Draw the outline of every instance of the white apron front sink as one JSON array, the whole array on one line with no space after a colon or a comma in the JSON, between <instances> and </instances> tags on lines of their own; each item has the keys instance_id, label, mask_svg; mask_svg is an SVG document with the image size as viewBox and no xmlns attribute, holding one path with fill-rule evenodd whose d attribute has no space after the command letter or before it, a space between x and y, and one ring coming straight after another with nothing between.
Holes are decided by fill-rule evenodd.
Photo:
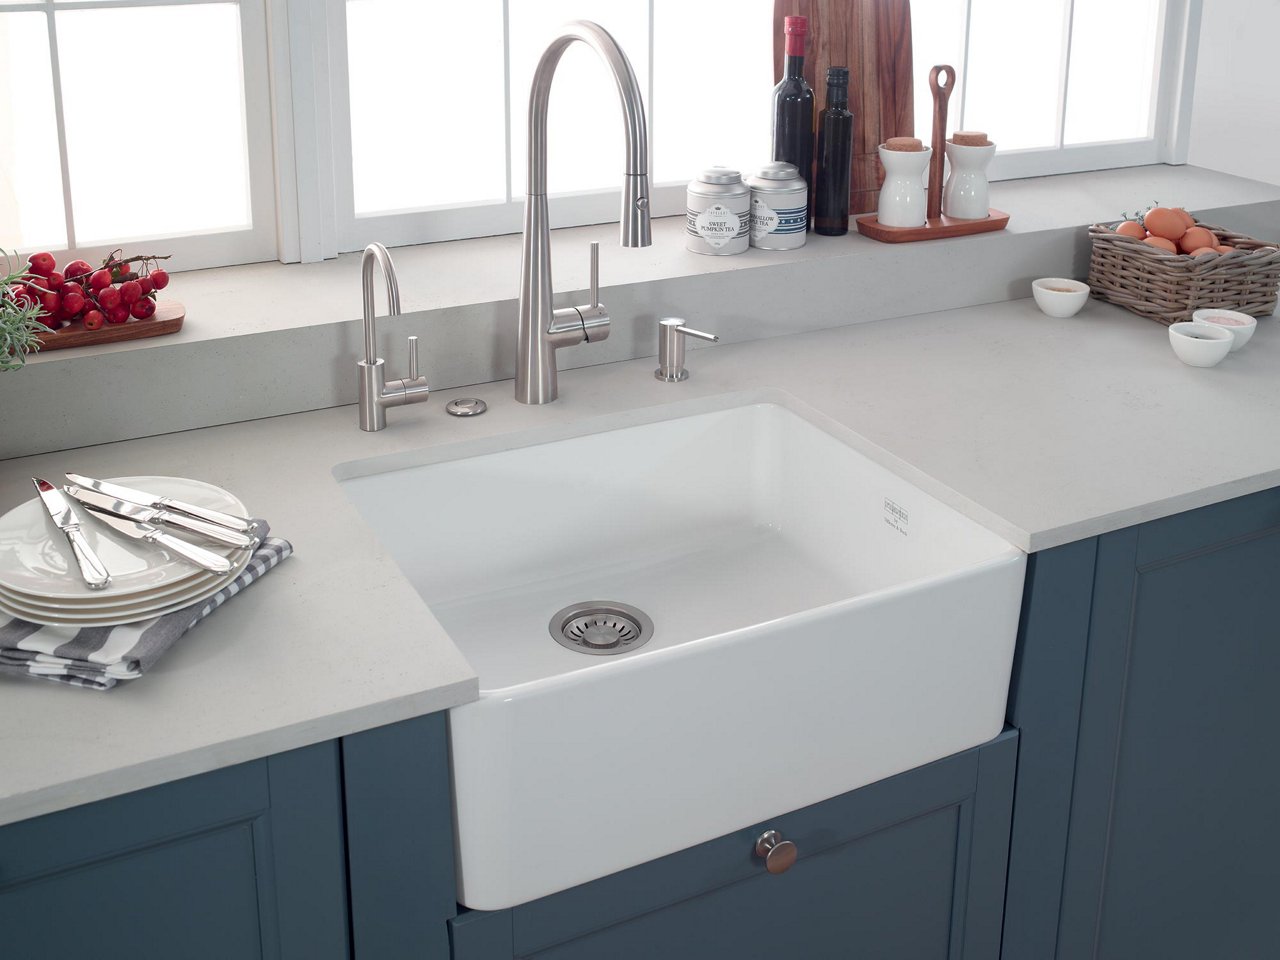
<instances>
[{"instance_id":1,"label":"white apron front sink","mask_svg":"<svg viewBox=\"0 0 1280 960\"><path fill-rule=\"evenodd\" d=\"M778 391L689 402L558 428L347 464L335 471L344 488L480 677L480 699L450 712L460 902L471 908L500 909L541 897L811 804L984 742L1002 729L1025 567L1024 553L853 449L845 430ZM565 606L607 600L640 609L652 622L652 639L614 655L589 655L554 641L548 623ZM604 626L591 642L612 639Z\"/></svg>"}]
</instances>

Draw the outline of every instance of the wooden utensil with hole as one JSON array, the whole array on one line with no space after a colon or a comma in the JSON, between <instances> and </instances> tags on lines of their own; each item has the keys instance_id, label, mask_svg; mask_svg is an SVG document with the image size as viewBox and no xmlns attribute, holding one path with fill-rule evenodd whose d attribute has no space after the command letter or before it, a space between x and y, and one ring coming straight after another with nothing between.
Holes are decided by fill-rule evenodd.
<instances>
[{"instance_id":1,"label":"wooden utensil with hole","mask_svg":"<svg viewBox=\"0 0 1280 960\"><path fill-rule=\"evenodd\" d=\"M930 70L929 80L933 98L934 109L927 202L927 217L931 220L941 219L948 104L956 79L954 68L949 65L937 65Z\"/></svg>"},{"instance_id":2,"label":"wooden utensil with hole","mask_svg":"<svg viewBox=\"0 0 1280 960\"><path fill-rule=\"evenodd\" d=\"M949 65L937 65L930 71L930 85L934 102L934 116L926 209L927 223L918 227L890 227L881 225L875 212L855 218L856 227L861 234L881 242L896 243L964 236L1005 229L1010 218L1008 213L989 207L988 216L982 219L957 219L945 216L942 210L948 103L956 78L955 70Z\"/></svg>"}]
</instances>

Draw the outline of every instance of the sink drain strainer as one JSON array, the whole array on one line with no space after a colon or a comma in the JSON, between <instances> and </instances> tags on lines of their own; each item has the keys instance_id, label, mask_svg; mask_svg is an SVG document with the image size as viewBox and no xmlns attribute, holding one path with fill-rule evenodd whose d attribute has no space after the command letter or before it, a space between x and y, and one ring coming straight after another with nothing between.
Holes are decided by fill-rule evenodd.
<instances>
[{"instance_id":1,"label":"sink drain strainer","mask_svg":"<svg viewBox=\"0 0 1280 960\"><path fill-rule=\"evenodd\" d=\"M558 643L572 650L593 655L611 655L639 648L653 636L653 624L649 617L637 608L621 603L609 601L591 601L569 605L555 614L549 624L549 633Z\"/></svg>"}]
</instances>

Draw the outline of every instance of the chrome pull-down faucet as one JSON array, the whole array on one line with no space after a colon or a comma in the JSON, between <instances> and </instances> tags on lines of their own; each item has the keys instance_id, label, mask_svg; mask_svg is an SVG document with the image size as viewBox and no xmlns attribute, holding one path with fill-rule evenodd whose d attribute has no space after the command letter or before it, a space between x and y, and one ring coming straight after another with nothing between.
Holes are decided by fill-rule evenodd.
<instances>
[{"instance_id":1,"label":"chrome pull-down faucet","mask_svg":"<svg viewBox=\"0 0 1280 960\"><path fill-rule=\"evenodd\" d=\"M611 70L621 99L626 139L626 164L620 218L620 242L627 247L650 246L651 232L649 204L647 124L640 89L628 59L611 35L596 23L573 20L547 48L535 69L529 100L528 168L519 303L515 398L522 403L537 404L552 402L558 397L556 350L563 346L607 339L610 319L598 296L598 244L592 244L592 304L554 310L547 197L547 113L552 80L563 52L576 40L593 48Z\"/></svg>"},{"instance_id":2,"label":"chrome pull-down faucet","mask_svg":"<svg viewBox=\"0 0 1280 960\"><path fill-rule=\"evenodd\" d=\"M418 337L408 337L409 355L409 377L386 382L386 362L377 355L375 308L374 267L379 265L385 278L389 316L400 315L400 299L396 273L388 251L381 243L373 243L365 248L362 261L364 360L357 362L359 377L359 426L366 431L378 431L386 427L386 407L423 402L429 398L430 389L425 378L418 374Z\"/></svg>"}]
</instances>

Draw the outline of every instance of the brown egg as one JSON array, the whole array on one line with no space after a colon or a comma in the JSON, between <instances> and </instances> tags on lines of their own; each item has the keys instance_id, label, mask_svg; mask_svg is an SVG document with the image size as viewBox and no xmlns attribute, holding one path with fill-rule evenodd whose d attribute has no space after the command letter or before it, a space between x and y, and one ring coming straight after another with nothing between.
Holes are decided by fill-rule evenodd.
<instances>
[{"instance_id":1,"label":"brown egg","mask_svg":"<svg viewBox=\"0 0 1280 960\"><path fill-rule=\"evenodd\" d=\"M1206 247L1212 248L1217 245L1217 239L1212 232L1205 228L1197 226L1186 230L1178 242L1182 252L1192 252L1198 249Z\"/></svg>"},{"instance_id":2,"label":"brown egg","mask_svg":"<svg viewBox=\"0 0 1280 960\"><path fill-rule=\"evenodd\" d=\"M1216 252L1221 253L1227 253L1232 252L1236 249L1230 245L1220 244L1214 248Z\"/></svg>"},{"instance_id":3,"label":"brown egg","mask_svg":"<svg viewBox=\"0 0 1280 960\"><path fill-rule=\"evenodd\" d=\"M1215 247L1205 246L1194 250L1190 251L1190 255L1194 257L1198 257L1204 254L1212 254L1217 255L1218 252Z\"/></svg>"},{"instance_id":4,"label":"brown egg","mask_svg":"<svg viewBox=\"0 0 1280 960\"><path fill-rule=\"evenodd\" d=\"M1173 241L1157 235L1153 235L1146 238L1143 242L1147 244L1170 253L1177 253L1177 249Z\"/></svg>"},{"instance_id":5,"label":"brown egg","mask_svg":"<svg viewBox=\"0 0 1280 960\"><path fill-rule=\"evenodd\" d=\"M1144 227L1153 235L1171 241L1178 241L1187 229L1181 216L1169 208L1154 207L1144 215Z\"/></svg>"},{"instance_id":6,"label":"brown egg","mask_svg":"<svg viewBox=\"0 0 1280 960\"><path fill-rule=\"evenodd\" d=\"M1147 234L1142 225L1134 221L1127 220L1118 224L1114 229L1117 234L1143 240Z\"/></svg>"},{"instance_id":7,"label":"brown egg","mask_svg":"<svg viewBox=\"0 0 1280 960\"><path fill-rule=\"evenodd\" d=\"M1174 212L1182 218L1187 229L1194 227L1196 223L1193 217L1183 208L1172 208Z\"/></svg>"}]
</instances>

